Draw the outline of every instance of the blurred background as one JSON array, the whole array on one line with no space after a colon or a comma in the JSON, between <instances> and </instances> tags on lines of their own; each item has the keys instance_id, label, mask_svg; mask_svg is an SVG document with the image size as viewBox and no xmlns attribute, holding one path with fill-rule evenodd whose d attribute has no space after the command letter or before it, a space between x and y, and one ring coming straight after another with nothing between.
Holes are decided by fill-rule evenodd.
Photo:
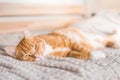
<instances>
[{"instance_id":1,"label":"blurred background","mask_svg":"<svg viewBox=\"0 0 120 80\"><path fill-rule=\"evenodd\" d=\"M26 29L35 30L44 30L55 29L63 27L66 27L70 25L75 22L80 21L86 20L88 18L93 17L90 15L94 15L98 12L108 10L120 10L120 0L0 0L0 33L17 32L22 31Z\"/></svg>"}]
</instances>

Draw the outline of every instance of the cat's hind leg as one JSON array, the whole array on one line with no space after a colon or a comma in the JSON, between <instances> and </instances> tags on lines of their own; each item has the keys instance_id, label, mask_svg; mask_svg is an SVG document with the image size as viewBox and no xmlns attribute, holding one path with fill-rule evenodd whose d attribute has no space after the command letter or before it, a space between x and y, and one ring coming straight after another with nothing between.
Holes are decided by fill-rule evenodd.
<instances>
[{"instance_id":1,"label":"cat's hind leg","mask_svg":"<svg viewBox=\"0 0 120 80\"><path fill-rule=\"evenodd\" d=\"M70 57L79 58L77 59L82 59L86 60L89 59L91 50L90 48L84 46L84 45L76 43L73 42L71 47L71 51L69 52L67 56Z\"/></svg>"},{"instance_id":2,"label":"cat's hind leg","mask_svg":"<svg viewBox=\"0 0 120 80\"><path fill-rule=\"evenodd\" d=\"M89 53L85 53L74 51L70 51L67 56L67 57L71 57L79 59L88 60L88 59L91 60L95 60L104 59L106 56L104 52L98 50L94 50L96 51L93 51Z\"/></svg>"},{"instance_id":3,"label":"cat's hind leg","mask_svg":"<svg viewBox=\"0 0 120 80\"><path fill-rule=\"evenodd\" d=\"M75 43L74 44L72 48L73 52L72 50L68 55L68 57L73 57L83 59L90 59L94 60L101 59L106 57L105 53L100 50L97 50L91 49L85 46Z\"/></svg>"}]
</instances>

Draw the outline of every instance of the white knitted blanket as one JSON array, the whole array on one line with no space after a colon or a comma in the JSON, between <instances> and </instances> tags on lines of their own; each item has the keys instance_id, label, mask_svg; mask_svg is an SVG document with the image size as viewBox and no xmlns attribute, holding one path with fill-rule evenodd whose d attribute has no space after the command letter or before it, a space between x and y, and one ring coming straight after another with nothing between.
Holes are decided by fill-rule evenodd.
<instances>
[{"instance_id":1,"label":"white knitted blanket","mask_svg":"<svg viewBox=\"0 0 120 80\"><path fill-rule=\"evenodd\" d=\"M108 56L104 59L96 60L83 60L71 58L64 58L50 57L46 57L46 59L44 60L33 62L27 62L19 61L7 55L6 54L3 49L4 46L9 45L16 45L18 42L22 37L22 35L20 34L0 34L0 74L0 80L120 80L120 49L114 49L108 48L101 50ZM77 22L77 26L81 26L81 28L88 27L87 30L92 30L91 26L92 28L93 24L95 28L94 29L104 33L106 33L106 32L105 28L108 29L108 33L110 33L109 29L110 30L112 30L113 25L115 26L119 26L120 24L120 17L116 14L103 15L99 14L99 15L85 22L78 24ZM104 29L100 29L98 26L104 27L106 24L106 26L110 26L112 27L105 27ZM104 25L103 23L104 21ZM76 25L75 23L74 25ZM88 24L90 25L87 25Z\"/></svg>"},{"instance_id":2,"label":"white knitted blanket","mask_svg":"<svg viewBox=\"0 0 120 80\"><path fill-rule=\"evenodd\" d=\"M25 62L19 61L5 55L3 55L4 53L2 50L0 53L0 80L120 80L120 50L110 49L104 49L106 50L102 50L107 54L107 58L106 59L98 60L89 60L87 61L70 58L61 58L49 57L44 60L45 61L31 62Z\"/></svg>"}]
</instances>

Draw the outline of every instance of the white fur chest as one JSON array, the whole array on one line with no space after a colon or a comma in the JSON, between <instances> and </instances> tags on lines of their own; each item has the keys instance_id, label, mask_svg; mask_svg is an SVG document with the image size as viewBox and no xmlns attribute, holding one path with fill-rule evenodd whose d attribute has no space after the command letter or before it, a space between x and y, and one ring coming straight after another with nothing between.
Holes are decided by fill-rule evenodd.
<instances>
[{"instance_id":1,"label":"white fur chest","mask_svg":"<svg viewBox=\"0 0 120 80\"><path fill-rule=\"evenodd\" d=\"M44 43L45 46L43 50L43 57L46 56L52 52L53 50L52 46L48 45L50 44Z\"/></svg>"},{"instance_id":2,"label":"white fur chest","mask_svg":"<svg viewBox=\"0 0 120 80\"><path fill-rule=\"evenodd\" d=\"M42 40L44 44L44 46L42 50L42 54L44 55L35 54L36 58L36 60L44 59L44 57L50 54L53 50L52 46L51 46L48 44L43 40Z\"/></svg>"}]
</instances>

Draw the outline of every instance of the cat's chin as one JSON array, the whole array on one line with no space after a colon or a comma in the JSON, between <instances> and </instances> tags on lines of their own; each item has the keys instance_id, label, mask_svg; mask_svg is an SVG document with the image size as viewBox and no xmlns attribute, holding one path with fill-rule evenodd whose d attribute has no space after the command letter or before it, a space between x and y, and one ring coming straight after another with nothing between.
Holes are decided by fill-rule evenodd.
<instances>
[{"instance_id":1,"label":"cat's chin","mask_svg":"<svg viewBox=\"0 0 120 80\"><path fill-rule=\"evenodd\" d=\"M41 58L36 58L35 61L37 61L41 60Z\"/></svg>"},{"instance_id":2,"label":"cat's chin","mask_svg":"<svg viewBox=\"0 0 120 80\"><path fill-rule=\"evenodd\" d=\"M36 56L35 61L39 61L44 59L46 57L42 56L41 56L37 54L35 54L35 58Z\"/></svg>"}]
</instances>

